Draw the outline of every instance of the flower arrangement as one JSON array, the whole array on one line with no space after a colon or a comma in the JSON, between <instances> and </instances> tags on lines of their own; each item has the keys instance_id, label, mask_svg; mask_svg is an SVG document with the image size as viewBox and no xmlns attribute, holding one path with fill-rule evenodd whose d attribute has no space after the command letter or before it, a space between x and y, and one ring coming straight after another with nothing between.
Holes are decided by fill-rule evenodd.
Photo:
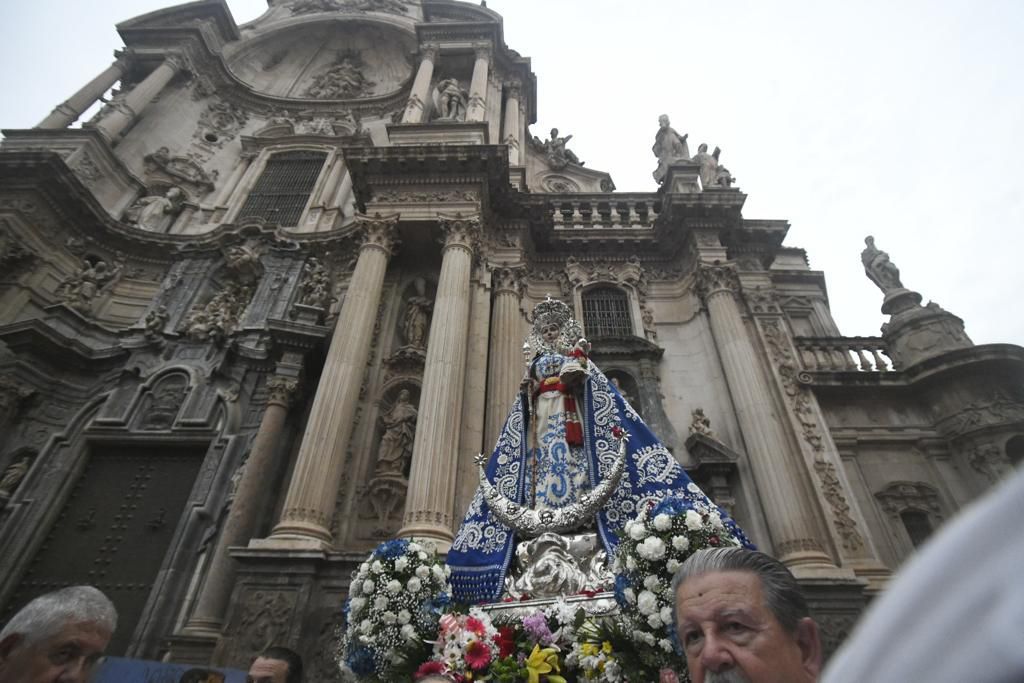
<instances>
[{"instance_id":1,"label":"flower arrangement","mask_svg":"<svg viewBox=\"0 0 1024 683\"><path fill-rule=\"evenodd\" d=\"M450 602L448 570L431 546L406 539L387 541L378 547L353 575L348 598L344 609L347 625L341 641L340 659L342 672L349 679L376 681L394 678L414 667L430 653L425 641L437 637L439 619Z\"/></svg>"},{"instance_id":2,"label":"flower arrangement","mask_svg":"<svg viewBox=\"0 0 1024 683\"><path fill-rule=\"evenodd\" d=\"M685 671L685 660L677 649L677 642L673 624L674 598L671 587L672 577L688 556L702 547L739 546L741 542L729 531L716 507L697 504L674 497L664 499L626 524L622 532L613 567L616 577L615 594L621 610L619 626L633 642L641 664L649 668L654 681L661 669ZM690 484L698 493L696 485Z\"/></svg>"}]
</instances>

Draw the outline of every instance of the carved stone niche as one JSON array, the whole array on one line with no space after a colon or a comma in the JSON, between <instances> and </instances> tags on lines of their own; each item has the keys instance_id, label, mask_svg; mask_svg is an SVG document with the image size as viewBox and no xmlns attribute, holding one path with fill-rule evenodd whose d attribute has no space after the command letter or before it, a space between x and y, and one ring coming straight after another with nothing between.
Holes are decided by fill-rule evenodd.
<instances>
[{"instance_id":1,"label":"carved stone niche","mask_svg":"<svg viewBox=\"0 0 1024 683\"><path fill-rule=\"evenodd\" d=\"M381 539L393 536L401 525L409 483L408 479L417 420L420 388L415 382L408 381L394 384L387 389L379 404L380 410L377 428L374 433L374 460L368 482L358 489L359 509L359 519L365 523L360 536L364 538Z\"/></svg>"},{"instance_id":2,"label":"carved stone niche","mask_svg":"<svg viewBox=\"0 0 1024 683\"><path fill-rule=\"evenodd\" d=\"M434 300L436 293L436 284L418 276L403 289L401 305L394 338L398 348L384 361L389 377L405 376L418 378L422 376L425 363L426 349Z\"/></svg>"},{"instance_id":3,"label":"carved stone niche","mask_svg":"<svg viewBox=\"0 0 1024 683\"><path fill-rule=\"evenodd\" d=\"M160 431L172 429L186 397L189 387L189 378L184 373L176 372L167 375L153 385L147 395L143 397L142 407L139 411L137 425L138 429Z\"/></svg>"},{"instance_id":4,"label":"carved stone niche","mask_svg":"<svg viewBox=\"0 0 1024 683\"><path fill-rule=\"evenodd\" d=\"M712 435L693 431L686 440L685 445L694 463L688 472L693 479L712 500L732 516L735 512L736 500L734 485L738 472L737 466L739 455Z\"/></svg>"}]
</instances>

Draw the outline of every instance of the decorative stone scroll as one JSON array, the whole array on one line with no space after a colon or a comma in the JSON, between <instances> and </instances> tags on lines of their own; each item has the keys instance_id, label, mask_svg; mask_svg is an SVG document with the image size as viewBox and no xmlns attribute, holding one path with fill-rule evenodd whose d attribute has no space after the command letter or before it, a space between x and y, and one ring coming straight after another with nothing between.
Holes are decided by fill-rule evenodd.
<instances>
[{"instance_id":1,"label":"decorative stone scroll","mask_svg":"<svg viewBox=\"0 0 1024 683\"><path fill-rule=\"evenodd\" d=\"M339 54L334 63L328 66L315 75L312 83L305 91L305 96L317 99L349 99L363 97L369 94L376 83L368 79L364 74L365 65L360 54L352 51L346 51Z\"/></svg>"},{"instance_id":2,"label":"decorative stone scroll","mask_svg":"<svg viewBox=\"0 0 1024 683\"><path fill-rule=\"evenodd\" d=\"M193 135L193 139L202 146L212 149L221 149L225 143L234 139L242 129L248 121L249 116L247 112L235 104L224 101L218 101L210 104L200 115L198 125Z\"/></svg>"}]
</instances>

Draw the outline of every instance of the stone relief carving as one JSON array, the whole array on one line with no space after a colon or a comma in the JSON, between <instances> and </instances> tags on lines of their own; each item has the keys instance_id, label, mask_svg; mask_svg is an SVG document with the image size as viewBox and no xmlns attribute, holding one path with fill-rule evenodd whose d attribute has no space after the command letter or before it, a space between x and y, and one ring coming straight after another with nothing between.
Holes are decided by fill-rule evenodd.
<instances>
[{"instance_id":1,"label":"stone relief carving","mask_svg":"<svg viewBox=\"0 0 1024 683\"><path fill-rule=\"evenodd\" d=\"M469 94L461 85L457 79L449 77L438 82L434 96L434 102L437 121L465 121L468 104Z\"/></svg>"},{"instance_id":2,"label":"stone relief carving","mask_svg":"<svg viewBox=\"0 0 1024 683\"><path fill-rule=\"evenodd\" d=\"M874 494L879 502L883 511L892 518L898 519L900 514L907 510L919 510L927 513L934 523L943 520L942 508L937 491L931 486L922 482L896 481Z\"/></svg>"},{"instance_id":3,"label":"stone relief carving","mask_svg":"<svg viewBox=\"0 0 1024 683\"><path fill-rule=\"evenodd\" d=\"M275 644L279 645L290 642L288 638L288 627L295 605L295 594L291 592L266 590L258 590L251 593L246 601L236 631L240 636L241 656L237 657L238 661L250 661L254 655Z\"/></svg>"},{"instance_id":4,"label":"stone relief carving","mask_svg":"<svg viewBox=\"0 0 1024 683\"><path fill-rule=\"evenodd\" d=\"M62 282L57 291L58 296L70 307L82 313L89 313L97 296L110 288L120 275L123 266L119 265L112 268L103 260L97 257L86 257L82 262L77 271Z\"/></svg>"},{"instance_id":5,"label":"stone relief carving","mask_svg":"<svg viewBox=\"0 0 1024 683\"><path fill-rule=\"evenodd\" d=\"M0 477L0 509L3 509L17 490L30 468L34 457L30 454L24 454L17 460L13 462L5 469Z\"/></svg>"},{"instance_id":6,"label":"stone relief carving","mask_svg":"<svg viewBox=\"0 0 1024 683\"><path fill-rule=\"evenodd\" d=\"M670 125L670 118L664 114L659 117L659 130L657 131L652 151L658 159L658 167L652 174L655 180L660 184L664 181L670 165L689 162L690 156L687 141L688 134L679 135Z\"/></svg>"},{"instance_id":7,"label":"stone relief carving","mask_svg":"<svg viewBox=\"0 0 1024 683\"><path fill-rule=\"evenodd\" d=\"M161 305L147 313L143 321L144 329L144 335L147 339L154 340L161 338L165 327L170 317L165 305Z\"/></svg>"},{"instance_id":8,"label":"stone relief carving","mask_svg":"<svg viewBox=\"0 0 1024 683\"><path fill-rule=\"evenodd\" d=\"M291 12L296 15L323 12L333 12L337 11L350 12L379 12L396 14L400 15L408 13L409 9L407 0L295 0L291 5Z\"/></svg>"},{"instance_id":9,"label":"stone relief carving","mask_svg":"<svg viewBox=\"0 0 1024 683\"><path fill-rule=\"evenodd\" d=\"M264 269L261 259L261 244L254 240L249 240L243 243L231 245L223 249L223 254L226 270L239 282L245 284L253 284L262 276Z\"/></svg>"},{"instance_id":10,"label":"stone relief carving","mask_svg":"<svg viewBox=\"0 0 1024 683\"><path fill-rule=\"evenodd\" d=\"M560 137L558 128L552 128L550 134L551 138L542 142L539 137L533 135L532 144L534 149L543 155L549 167L557 171L566 168L570 163L583 166L584 162L580 161L577 155L566 147L567 143L572 139L573 135Z\"/></svg>"},{"instance_id":11,"label":"stone relief carving","mask_svg":"<svg viewBox=\"0 0 1024 683\"><path fill-rule=\"evenodd\" d=\"M7 276L12 275L16 269L28 263L35 258L35 254L31 250L20 243L6 230L0 230L0 272Z\"/></svg>"},{"instance_id":12,"label":"stone relief carving","mask_svg":"<svg viewBox=\"0 0 1024 683\"><path fill-rule=\"evenodd\" d=\"M997 483L1013 470L1011 464L999 446L994 444L983 444L975 446L967 451L967 460L972 468L981 474L991 483Z\"/></svg>"},{"instance_id":13,"label":"stone relief carving","mask_svg":"<svg viewBox=\"0 0 1024 683\"><path fill-rule=\"evenodd\" d=\"M696 289L699 296L706 306L710 297L720 292L725 292L735 295L740 292L740 283L735 268L729 264L721 265L717 264L713 265L702 264L696 272Z\"/></svg>"},{"instance_id":14,"label":"stone relief carving","mask_svg":"<svg viewBox=\"0 0 1024 683\"><path fill-rule=\"evenodd\" d=\"M479 195L475 191L467 190L445 190L423 191L399 190L382 190L374 194L373 201L381 203L434 203L457 202L474 202L479 201Z\"/></svg>"},{"instance_id":15,"label":"stone relief carving","mask_svg":"<svg viewBox=\"0 0 1024 683\"><path fill-rule=\"evenodd\" d=\"M647 339L652 342L657 340L657 334L653 311L646 303L641 303L640 307L641 313L641 319L644 332Z\"/></svg>"},{"instance_id":16,"label":"stone relief carving","mask_svg":"<svg viewBox=\"0 0 1024 683\"><path fill-rule=\"evenodd\" d=\"M214 190L218 172L206 173L196 156L172 156L167 147L162 147L144 157L145 169L148 174L161 174L172 181L178 181L191 186L202 193L208 193Z\"/></svg>"},{"instance_id":17,"label":"stone relief carving","mask_svg":"<svg viewBox=\"0 0 1024 683\"><path fill-rule=\"evenodd\" d=\"M87 151L83 151L80 156L73 169L86 185L92 185L101 178L102 172L99 167Z\"/></svg>"},{"instance_id":18,"label":"stone relief carving","mask_svg":"<svg viewBox=\"0 0 1024 683\"><path fill-rule=\"evenodd\" d=\"M402 320L402 337L407 346L417 349L425 349L429 330L430 314L434 303L426 295L426 282L421 278L417 278L414 282L415 293L406 300L405 311Z\"/></svg>"},{"instance_id":19,"label":"stone relief carving","mask_svg":"<svg viewBox=\"0 0 1024 683\"><path fill-rule=\"evenodd\" d=\"M380 418L384 431L379 446L374 477L403 477L411 457L418 412L411 402L409 389L402 389L399 393L394 406Z\"/></svg>"},{"instance_id":20,"label":"stone relief carving","mask_svg":"<svg viewBox=\"0 0 1024 683\"><path fill-rule=\"evenodd\" d=\"M16 415L30 398L36 394L35 390L12 377L4 375L0 377L0 428Z\"/></svg>"},{"instance_id":21,"label":"stone relief carving","mask_svg":"<svg viewBox=\"0 0 1024 683\"><path fill-rule=\"evenodd\" d=\"M552 193L577 193L581 191L579 184L572 180L563 176L557 175L548 175L541 180L541 186L544 191Z\"/></svg>"},{"instance_id":22,"label":"stone relief carving","mask_svg":"<svg viewBox=\"0 0 1024 683\"><path fill-rule=\"evenodd\" d=\"M335 300L332 294L332 290L330 276L326 268L317 257L310 257L304 265L303 278L299 286L298 304L328 310Z\"/></svg>"},{"instance_id":23,"label":"stone relief carving","mask_svg":"<svg viewBox=\"0 0 1024 683\"><path fill-rule=\"evenodd\" d=\"M851 509L834 464L825 459L823 437L815 418L806 382L806 373L797 372L795 359L780 317L758 319L771 358L777 369L781 380L783 391L792 412L801 426L801 435L814 452L813 468L818 479L823 496L831 508L833 524L840 537L843 547L849 551L856 551L864 547L864 541L851 514Z\"/></svg>"},{"instance_id":24,"label":"stone relief carving","mask_svg":"<svg viewBox=\"0 0 1024 683\"><path fill-rule=\"evenodd\" d=\"M181 375L172 375L159 383L151 392L151 399L142 416L141 427L145 430L167 430L172 428L188 389L188 379Z\"/></svg>"},{"instance_id":25,"label":"stone relief carving","mask_svg":"<svg viewBox=\"0 0 1024 683\"><path fill-rule=\"evenodd\" d=\"M139 229L155 232L164 232L177 214L181 211L185 197L181 189L176 186L172 186L163 194L140 197L126 210L124 216L126 221L135 224Z\"/></svg>"},{"instance_id":26,"label":"stone relief carving","mask_svg":"<svg viewBox=\"0 0 1024 683\"><path fill-rule=\"evenodd\" d=\"M969 403L954 414L941 418L936 425L940 432L952 438L962 436L988 426L1005 424L1024 420L1024 390L1016 395L1011 395L1002 391L995 391L988 397Z\"/></svg>"},{"instance_id":27,"label":"stone relief carving","mask_svg":"<svg viewBox=\"0 0 1024 683\"><path fill-rule=\"evenodd\" d=\"M215 294L213 298L203 306L192 311L185 322L184 331L191 340L202 342L211 341L216 344L222 343L228 336L234 332L250 300L252 292L249 287L235 283L229 283L225 288Z\"/></svg>"},{"instance_id":28,"label":"stone relief carving","mask_svg":"<svg viewBox=\"0 0 1024 683\"><path fill-rule=\"evenodd\" d=\"M873 236L867 236L865 240L866 248L862 251L861 258L867 276L873 282L885 293L903 288L900 278L899 269L891 262L887 253L876 248Z\"/></svg>"},{"instance_id":29,"label":"stone relief carving","mask_svg":"<svg viewBox=\"0 0 1024 683\"><path fill-rule=\"evenodd\" d=\"M711 438L717 438L711 427L711 421L704 413L703 408L697 408L692 411L691 418L691 423L688 430L690 434L702 434Z\"/></svg>"},{"instance_id":30,"label":"stone relief carving","mask_svg":"<svg viewBox=\"0 0 1024 683\"><path fill-rule=\"evenodd\" d=\"M366 77L363 72L365 66L361 56L356 52L342 52L337 57L334 63L323 70L313 78L313 82L305 91L305 96L317 99L345 99L362 97L369 94L375 84Z\"/></svg>"},{"instance_id":31,"label":"stone relief carving","mask_svg":"<svg viewBox=\"0 0 1024 683\"><path fill-rule=\"evenodd\" d=\"M248 113L233 103L224 101L218 101L210 104L200 115L198 126L193 136L195 140L203 146L219 150L227 142L234 139L248 121Z\"/></svg>"}]
</instances>

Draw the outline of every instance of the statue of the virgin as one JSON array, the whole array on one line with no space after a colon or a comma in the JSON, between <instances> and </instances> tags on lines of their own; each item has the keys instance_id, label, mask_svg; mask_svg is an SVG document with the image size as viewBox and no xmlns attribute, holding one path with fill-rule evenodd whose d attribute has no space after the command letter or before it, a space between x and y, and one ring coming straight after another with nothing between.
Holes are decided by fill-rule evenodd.
<instances>
[{"instance_id":1,"label":"statue of the virgin","mask_svg":"<svg viewBox=\"0 0 1024 683\"><path fill-rule=\"evenodd\" d=\"M608 556L612 556L624 524L669 495L695 506L714 507L610 381L589 358L590 346L566 304L549 298L534 307L531 331L524 346L529 358L526 374L490 459L481 459L481 484L465 516L448 556L455 600L469 603L499 600L517 543L545 533L595 532ZM735 535L746 544L743 533L722 510L722 517Z\"/></svg>"}]
</instances>

